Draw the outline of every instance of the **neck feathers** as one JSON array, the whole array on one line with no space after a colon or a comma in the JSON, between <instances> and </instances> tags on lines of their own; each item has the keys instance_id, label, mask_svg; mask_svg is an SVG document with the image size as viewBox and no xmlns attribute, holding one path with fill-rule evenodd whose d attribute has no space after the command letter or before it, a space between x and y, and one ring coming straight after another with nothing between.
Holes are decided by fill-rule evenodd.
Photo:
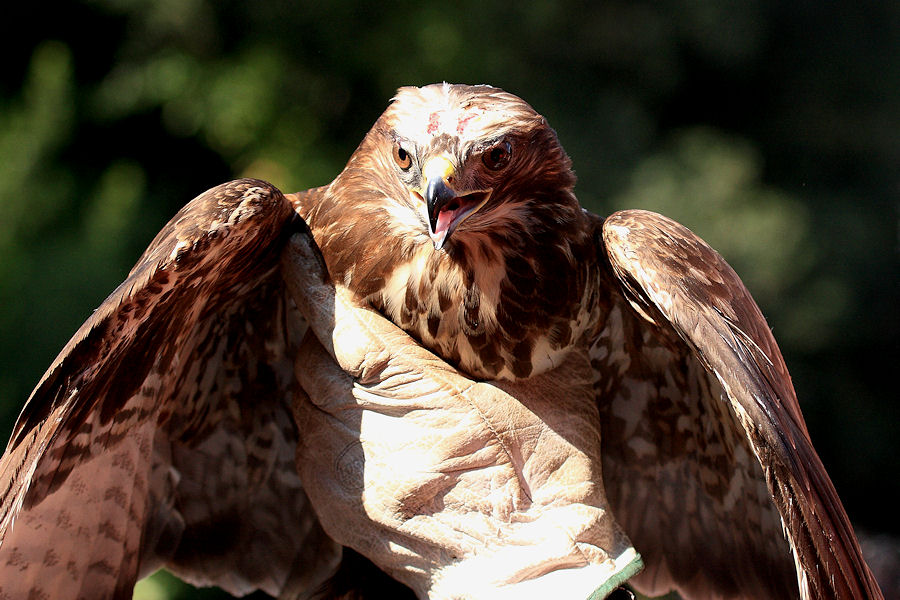
<instances>
[{"instance_id":1,"label":"neck feathers","mask_svg":"<svg viewBox=\"0 0 900 600\"><path fill-rule=\"evenodd\" d=\"M428 348L471 375L483 379L522 379L549 369L562 361L566 350L594 327L599 317L596 305L597 269L591 222L574 200L538 201L497 207L491 211L492 222L473 228L454 238L444 250L435 251L422 225L399 218L377 186L367 186L351 196L334 194L336 188L348 190L346 185L323 188L295 198L295 205L310 225L334 281L349 287Z\"/></svg>"}]
</instances>

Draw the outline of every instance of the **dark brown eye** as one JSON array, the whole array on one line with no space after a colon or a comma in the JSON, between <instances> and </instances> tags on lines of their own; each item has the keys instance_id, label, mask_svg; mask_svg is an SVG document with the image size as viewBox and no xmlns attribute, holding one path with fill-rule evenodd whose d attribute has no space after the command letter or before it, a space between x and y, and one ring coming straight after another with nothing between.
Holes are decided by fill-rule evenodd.
<instances>
[{"instance_id":1,"label":"dark brown eye","mask_svg":"<svg viewBox=\"0 0 900 600\"><path fill-rule=\"evenodd\" d=\"M511 157L511 146L509 142L503 141L487 149L482 156L482 160L487 167L492 170L499 170L505 167L508 163Z\"/></svg>"},{"instance_id":2,"label":"dark brown eye","mask_svg":"<svg viewBox=\"0 0 900 600\"><path fill-rule=\"evenodd\" d=\"M399 168L405 171L411 167L412 163L412 157L399 143L395 143L393 151L393 157L395 162Z\"/></svg>"}]
</instances>

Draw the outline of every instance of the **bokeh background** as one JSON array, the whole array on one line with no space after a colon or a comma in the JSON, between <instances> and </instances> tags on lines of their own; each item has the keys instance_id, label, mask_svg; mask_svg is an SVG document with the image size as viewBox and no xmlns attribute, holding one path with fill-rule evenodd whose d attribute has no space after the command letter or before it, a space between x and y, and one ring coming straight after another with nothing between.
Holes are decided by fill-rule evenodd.
<instances>
[{"instance_id":1,"label":"bokeh background","mask_svg":"<svg viewBox=\"0 0 900 600\"><path fill-rule=\"evenodd\" d=\"M704 237L733 264L762 307L786 356L816 445L891 597L896 597L900 437L897 383L900 298L898 247L898 203L900 199L900 2L845 0L831 2L759 0L720 2L715 0L498 3L482 0L361 3L342 1L91 0L49 3L17 2L4 7L5 33L0 39L0 435L5 439L29 391L71 334L124 276L153 235L183 203L209 187L238 176L262 177L291 192L331 181L399 86L442 81L492 84L522 96L547 117L574 160L581 203L601 215L620 208L648 208L676 218ZM194 591L161 574L140 586L140 598L219 597L216 591Z\"/></svg>"}]
</instances>

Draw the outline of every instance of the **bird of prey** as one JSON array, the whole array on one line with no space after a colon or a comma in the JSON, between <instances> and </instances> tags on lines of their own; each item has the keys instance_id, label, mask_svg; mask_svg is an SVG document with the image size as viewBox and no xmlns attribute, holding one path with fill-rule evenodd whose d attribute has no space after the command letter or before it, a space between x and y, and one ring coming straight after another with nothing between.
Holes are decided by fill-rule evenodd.
<instances>
[{"instance_id":1,"label":"bird of prey","mask_svg":"<svg viewBox=\"0 0 900 600\"><path fill-rule=\"evenodd\" d=\"M316 587L340 560L340 549L321 531L292 461L298 435L288 407L297 389L292 362L304 325L281 277L279 258L288 237L308 224L332 278L474 380L524 380L554 368L571 352L589 353L602 440L602 477L613 514L642 556L646 569L632 580L633 587L651 595L677 589L685 598L881 598L840 500L811 443L784 361L763 317L739 278L719 255L685 227L654 213L629 209L601 219L578 206L569 158L543 117L521 99L490 86L439 85L401 89L332 184L288 196L263 181L241 180L209 190L185 206L159 234L124 281L85 322L42 377L20 415L0 465L0 597L128 597L137 578L163 565L195 582L214 583L238 595L258 588L283 597Z\"/></svg>"}]
</instances>

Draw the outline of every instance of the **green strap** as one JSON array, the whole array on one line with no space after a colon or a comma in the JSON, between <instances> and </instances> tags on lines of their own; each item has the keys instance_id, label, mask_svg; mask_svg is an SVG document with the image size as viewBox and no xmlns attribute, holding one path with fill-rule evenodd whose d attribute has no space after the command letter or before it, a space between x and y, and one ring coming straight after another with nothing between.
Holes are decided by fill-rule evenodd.
<instances>
[{"instance_id":1,"label":"green strap","mask_svg":"<svg viewBox=\"0 0 900 600\"><path fill-rule=\"evenodd\" d=\"M587 600L603 600L613 591L619 587L636 574L643 569L643 563L640 555L636 554L634 559L630 562L622 569L609 578L589 596Z\"/></svg>"}]
</instances>

